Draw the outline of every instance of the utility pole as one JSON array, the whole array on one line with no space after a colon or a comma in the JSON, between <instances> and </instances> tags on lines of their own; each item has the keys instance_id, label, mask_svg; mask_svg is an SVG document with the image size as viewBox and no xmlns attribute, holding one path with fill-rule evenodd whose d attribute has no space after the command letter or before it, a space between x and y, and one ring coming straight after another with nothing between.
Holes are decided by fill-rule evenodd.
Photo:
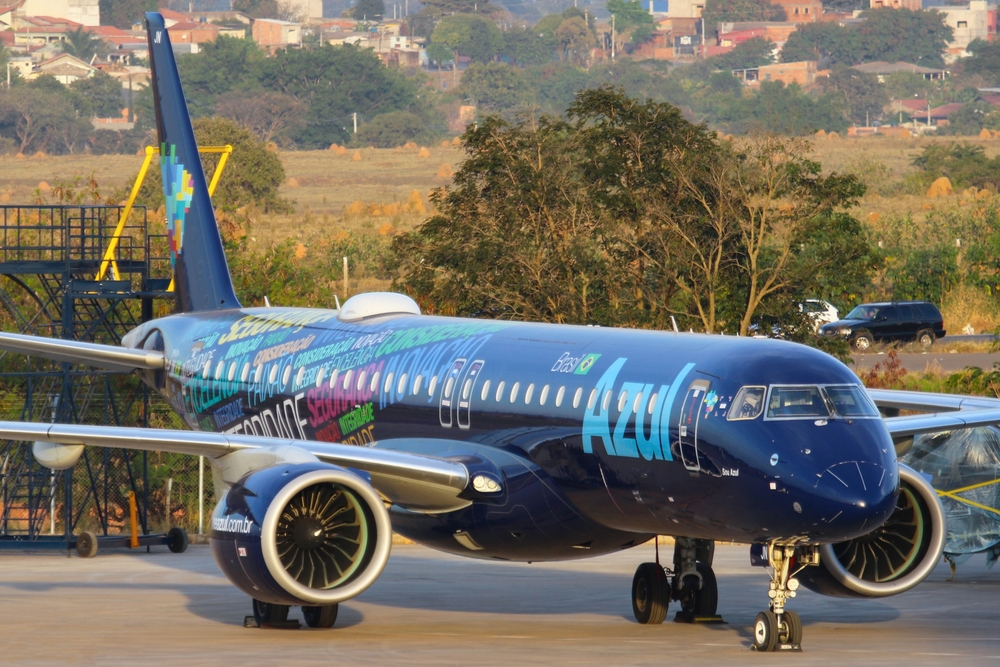
<instances>
[{"instance_id":1,"label":"utility pole","mask_svg":"<svg viewBox=\"0 0 1000 667\"><path fill-rule=\"evenodd\" d=\"M355 112L351 115L353 115L353 133L356 134L357 132L357 113ZM345 259L345 267L346 265L346 257Z\"/></svg>"},{"instance_id":2,"label":"utility pole","mask_svg":"<svg viewBox=\"0 0 1000 667\"><path fill-rule=\"evenodd\" d=\"M615 17L612 13L611 20L612 18L612 32L611 37L612 41L611 48L611 56L612 62L615 58Z\"/></svg>"}]
</instances>

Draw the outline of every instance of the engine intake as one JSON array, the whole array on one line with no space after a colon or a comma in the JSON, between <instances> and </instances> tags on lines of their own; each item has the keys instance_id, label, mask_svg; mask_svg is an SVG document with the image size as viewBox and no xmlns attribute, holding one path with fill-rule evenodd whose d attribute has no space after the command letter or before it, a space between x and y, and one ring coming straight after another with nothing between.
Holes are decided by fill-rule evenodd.
<instances>
[{"instance_id":1,"label":"engine intake","mask_svg":"<svg viewBox=\"0 0 1000 667\"><path fill-rule=\"evenodd\" d=\"M376 580L385 566L391 547L391 524L383 501L369 484L354 473L338 467L320 463L278 464L250 473L233 486L212 514L212 549L219 566L231 581L249 595L261 601L287 605L332 605L360 594Z\"/></svg>"},{"instance_id":2,"label":"engine intake","mask_svg":"<svg viewBox=\"0 0 1000 667\"><path fill-rule=\"evenodd\" d=\"M899 465L900 489L895 510L884 524L867 535L846 542L824 545L820 548L821 562L818 567L808 567L796 576L804 586L821 594L840 597L884 597L905 592L925 579L941 559L946 532L944 511L934 489L921 475L905 465Z\"/></svg>"}]
</instances>

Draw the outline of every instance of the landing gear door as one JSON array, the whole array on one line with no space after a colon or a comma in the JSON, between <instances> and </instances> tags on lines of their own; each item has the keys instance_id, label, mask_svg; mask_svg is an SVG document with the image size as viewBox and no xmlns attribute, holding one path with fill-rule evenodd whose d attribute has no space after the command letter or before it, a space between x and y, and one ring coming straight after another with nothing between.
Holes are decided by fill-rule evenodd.
<instances>
[{"instance_id":1,"label":"landing gear door","mask_svg":"<svg viewBox=\"0 0 1000 667\"><path fill-rule=\"evenodd\" d=\"M685 468L691 471L700 471L700 465L697 438L701 409L710 385L710 381L699 379L692 382L688 389L683 402L678 427L678 449Z\"/></svg>"},{"instance_id":2,"label":"landing gear door","mask_svg":"<svg viewBox=\"0 0 1000 667\"><path fill-rule=\"evenodd\" d=\"M470 428L471 420L471 404L478 378L484 365L484 360L475 360L469 366L462 381L462 386L455 390L457 395L453 402L457 399L458 407L458 417L457 419L459 428L466 429Z\"/></svg>"},{"instance_id":3,"label":"landing gear door","mask_svg":"<svg viewBox=\"0 0 1000 667\"><path fill-rule=\"evenodd\" d=\"M467 359L457 359L450 368L444 379L440 397L439 410L439 416L441 427L451 427L453 420L453 408L454 400L457 394L459 381L462 370L465 366Z\"/></svg>"}]
</instances>

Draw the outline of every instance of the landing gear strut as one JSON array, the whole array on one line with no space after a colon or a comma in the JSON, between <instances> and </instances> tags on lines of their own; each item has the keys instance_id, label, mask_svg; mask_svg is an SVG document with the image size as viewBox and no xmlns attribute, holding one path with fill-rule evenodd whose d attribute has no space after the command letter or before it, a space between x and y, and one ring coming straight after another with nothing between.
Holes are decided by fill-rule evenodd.
<instances>
[{"instance_id":1,"label":"landing gear strut","mask_svg":"<svg viewBox=\"0 0 1000 667\"><path fill-rule=\"evenodd\" d=\"M665 620L670 600L679 601L681 608L675 616L675 622L721 622L722 618L716 615L718 596L717 582L712 568L714 541L689 538L676 538L672 570L664 568L659 561L658 540L656 546L657 562L640 564L633 579L632 598L634 616L640 624L659 624Z\"/></svg>"},{"instance_id":2,"label":"landing gear strut","mask_svg":"<svg viewBox=\"0 0 1000 667\"><path fill-rule=\"evenodd\" d=\"M771 580L768 593L770 600L770 610L760 612L756 617L753 629L753 647L756 651L767 652L783 650L801 651L802 631L802 622L797 612L785 609L786 602L795 596L800 583L792 576L806 566L819 564L819 553L817 548L805 546L797 547L793 544L781 544L771 543L767 546L769 563L771 568Z\"/></svg>"}]
</instances>

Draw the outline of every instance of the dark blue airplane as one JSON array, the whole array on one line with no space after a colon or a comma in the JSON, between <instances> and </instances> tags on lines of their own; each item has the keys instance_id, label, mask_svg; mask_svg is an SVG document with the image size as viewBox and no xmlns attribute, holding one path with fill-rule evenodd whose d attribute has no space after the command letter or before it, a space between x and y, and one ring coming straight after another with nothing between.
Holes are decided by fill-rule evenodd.
<instances>
[{"instance_id":1,"label":"dark blue airplane","mask_svg":"<svg viewBox=\"0 0 1000 667\"><path fill-rule=\"evenodd\" d=\"M127 335L120 347L8 334L0 334L0 349L102 368L135 370L181 414L193 431L1 422L0 437L36 442L35 456L53 469L72 466L86 445L202 454L210 459L218 504L211 519L212 553L230 581L250 596L259 625L281 623L292 606L301 606L307 626L331 627L340 602L362 593L380 574L389 556L392 530L434 549L476 558L529 561L595 556L640 545L659 535L675 536L672 560L639 564L631 591L636 620L661 624L671 601L679 603L679 619L693 621L715 618L718 594L712 563L715 540L750 543L753 562L770 568L769 606L754 622L754 646L760 651L799 647L803 628L798 615L785 606L800 585L829 595L878 597L907 591L927 576L941 557L944 518L935 492L923 477L897 463L897 453L915 434L1000 420L996 402L886 393L879 407L955 411L959 413L885 418L852 371L831 357L805 346L774 340L427 316L404 294L376 293L355 295L338 310L241 307L234 292L167 32L159 13L146 16L176 297L176 314L145 323Z\"/></svg>"}]
</instances>

